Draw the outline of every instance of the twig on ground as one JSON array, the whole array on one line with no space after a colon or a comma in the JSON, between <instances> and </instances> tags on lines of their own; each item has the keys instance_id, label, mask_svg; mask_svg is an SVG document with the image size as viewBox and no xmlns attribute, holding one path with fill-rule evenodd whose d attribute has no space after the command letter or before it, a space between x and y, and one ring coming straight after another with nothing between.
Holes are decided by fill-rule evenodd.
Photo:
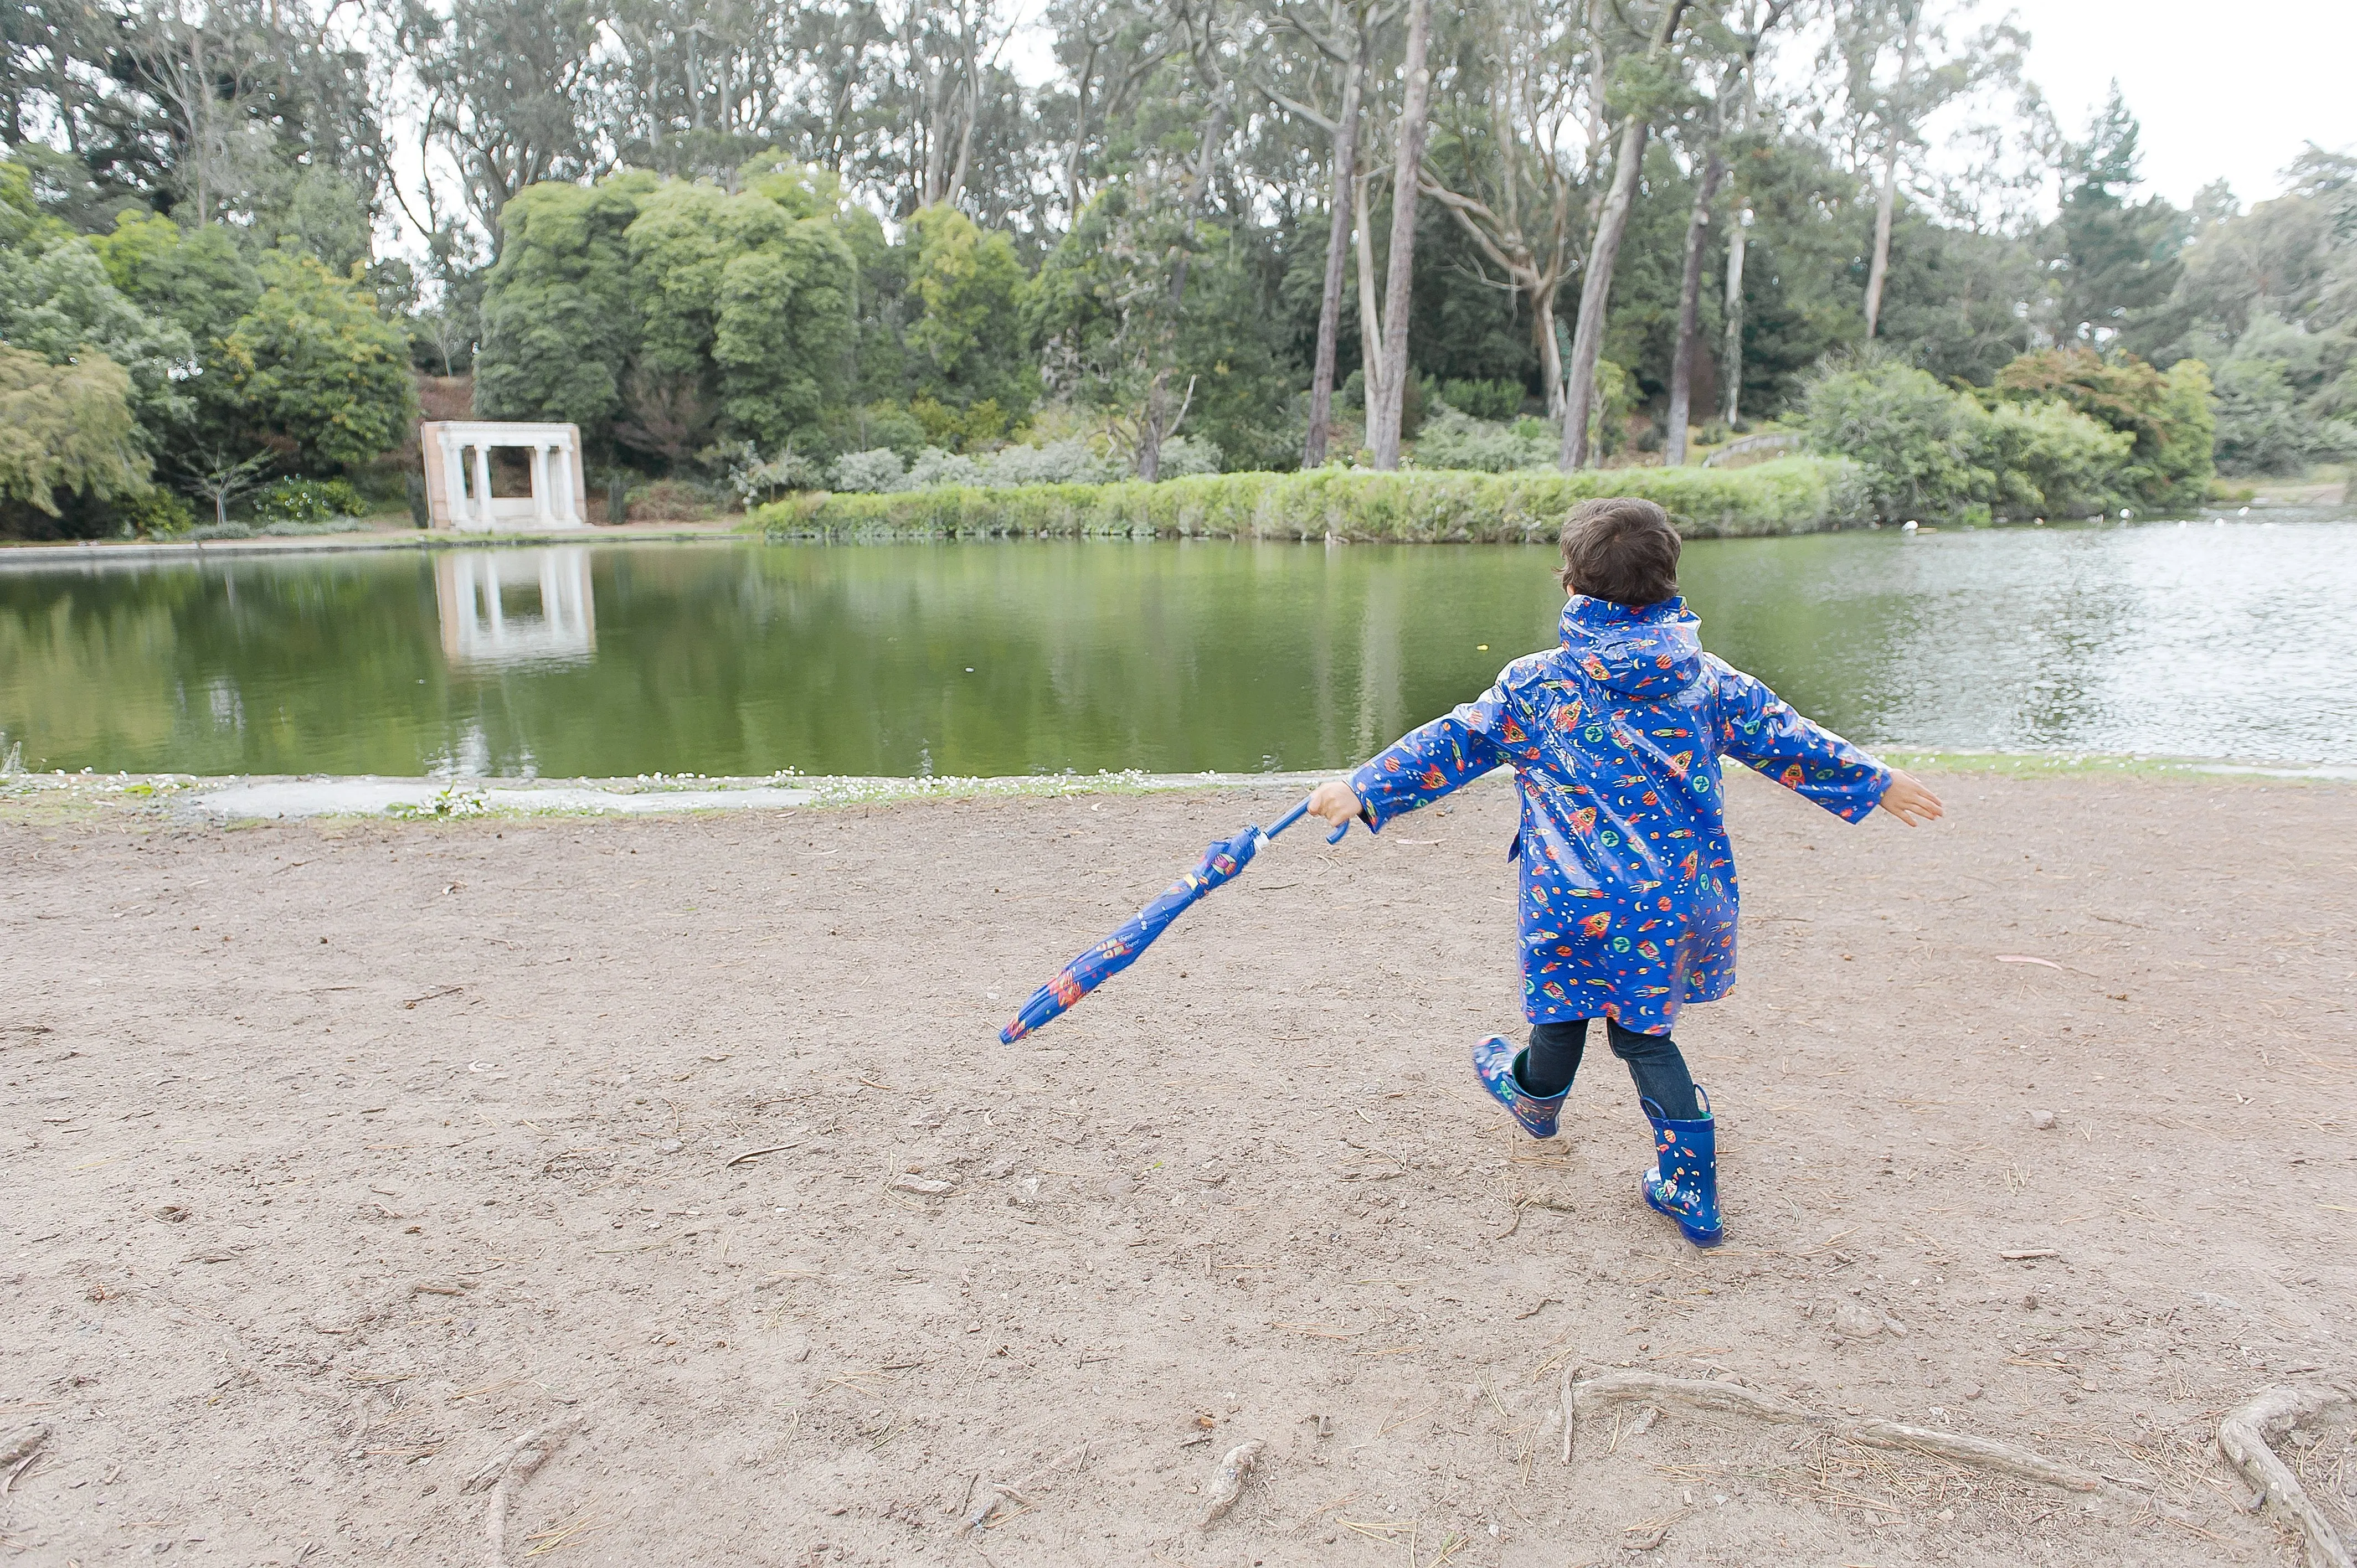
<instances>
[{"instance_id":1,"label":"twig on ground","mask_svg":"<svg viewBox=\"0 0 2357 1568\"><path fill-rule=\"evenodd\" d=\"M1566 1372L1562 1388L1566 1463L1569 1462L1578 1417L1583 1410L1626 1402L1644 1402L1717 1413L1742 1415L1773 1423L1804 1425L1862 1445L1910 1451L2076 1491L2098 1491L2103 1484L2098 1477L2022 1448L1988 1439L1878 1420L1849 1420L1733 1382L1680 1379L1640 1371L1609 1371L1581 1380L1575 1367Z\"/></svg>"},{"instance_id":2,"label":"twig on ground","mask_svg":"<svg viewBox=\"0 0 2357 1568\"><path fill-rule=\"evenodd\" d=\"M2236 1468L2261 1491L2255 1508L2294 1529L2302 1538L2304 1568L2352 1568L2352 1560L2333 1526L2309 1498L2297 1477L2269 1447L2269 1437L2335 1411L2357 1406L2357 1382L2266 1387L2225 1416L2219 1427L2218 1444Z\"/></svg>"},{"instance_id":3,"label":"twig on ground","mask_svg":"<svg viewBox=\"0 0 2357 1568\"><path fill-rule=\"evenodd\" d=\"M41 1446L50 1434L50 1428L45 1423L38 1423L23 1429L13 1434L0 1447L0 1466L9 1466L6 1477L0 1481L0 1497L6 1496L16 1480L38 1458Z\"/></svg>"},{"instance_id":4,"label":"twig on ground","mask_svg":"<svg viewBox=\"0 0 2357 1568\"><path fill-rule=\"evenodd\" d=\"M782 1144L763 1147L747 1151L737 1155L726 1162L723 1168L735 1165L765 1155L780 1152L787 1152L800 1146L799 1144Z\"/></svg>"},{"instance_id":5,"label":"twig on ground","mask_svg":"<svg viewBox=\"0 0 2357 1568\"><path fill-rule=\"evenodd\" d=\"M1241 1495L1245 1483L1265 1448L1264 1442L1255 1439L1238 1444L1223 1456L1206 1497L1203 1509L1197 1521L1197 1529L1207 1529L1229 1512Z\"/></svg>"},{"instance_id":6,"label":"twig on ground","mask_svg":"<svg viewBox=\"0 0 2357 1568\"><path fill-rule=\"evenodd\" d=\"M4 1442L0 1442L0 1465L11 1465L31 1454L48 1437L51 1429L45 1423L34 1423L13 1434Z\"/></svg>"},{"instance_id":7,"label":"twig on ground","mask_svg":"<svg viewBox=\"0 0 2357 1568\"><path fill-rule=\"evenodd\" d=\"M978 1531L984 1529L1002 1501L1011 1500L1028 1507L1030 1494L1038 1490L1060 1472L1079 1467L1088 1457L1089 1445L1084 1443L1065 1452L1038 1469L1010 1483L993 1483L982 1504L965 1516L967 1530Z\"/></svg>"},{"instance_id":8,"label":"twig on ground","mask_svg":"<svg viewBox=\"0 0 2357 1568\"><path fill-rule=\"evenodd\" d=\"M466 1494L490 1492L486 1513L486 1561L490 1568L505 1568L507 1513L511 1490L534 1473L578 1423L578 1416L569 1416L518 1436L467 1479L462 1489Z\"/></svg>"}]
</instances>

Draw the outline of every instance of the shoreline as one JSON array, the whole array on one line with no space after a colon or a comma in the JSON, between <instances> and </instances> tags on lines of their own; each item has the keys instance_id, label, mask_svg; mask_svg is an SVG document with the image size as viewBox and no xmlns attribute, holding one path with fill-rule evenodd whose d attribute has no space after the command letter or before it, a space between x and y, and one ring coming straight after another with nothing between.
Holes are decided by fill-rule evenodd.
<instances>
[{"instance_id":1,"label":"shoreline","mask_svg":"<svg viewBox=\"0 0 2357 1568\"><path fill-rule=\"evenodd\" d=\"M788 772L754 778L657 774L626 778L529 779L369 775L201 775L57 770L0 775L0 822L34 814L152 813L221 825L248 822L345 819L377 821L632 817L764 810L786 811L939 801L1067 799L1311 787L1342 769L1278 772L1148 773L1137 770L989 777L824 776ZM1887 762L1918 771L2030 779L2137 778L2212 783L2357 784L2357 765L2065 752L2034 753L1890 749L1877 753Z\"/></svg>"},{"instance_id":2,"label":"shoreline","mask_svg":"<svg viewBox=\"0 0 2357 1568\"><path fill-rule=\"evenodd\" d=\"M935 510L915 521L897 514L880 521L852 503L899 502L886 512L904 515L932 492L896 492L889 496L826 495L807 519L778 516L781 503L710 521L474 533L450 530L357 529L348 532L207 540L134 539L26 542L0 539L0 571L53 569L58 566L418 551L647 543L739 542L769 545L1010 542L1038 539L1124 542L1148 536L1175 542L1254 543L1525 544L1546 542L1545 528L1437 533L1390 528L1372 532L1346 527L1318 534L1304 528L1207 527L1198 515L1146 527L1076 524L1069 515L1022 522L970 523L967 493L951 489L948 521ZM1760 524L1690 519L1689 540L1791 537L1810 533L1871 531L1886 526L1867 520L1824 518L1799 524L1763 519ZM2252 511L2319 511L2357 502L2317 497L2257 497L2248 502L2206 501L2184 517L2136 518L2137 527L2225 519ZM1946 521L1927 525L1930 532L2085 527L2086 520L2058 520L2050 525L2002 519L1978 524Z\"/></svg>"},{"instance_id":3,"label":"shoreline","mask_svg":"<svg viewBox=\"0 0 2357 1568\"><path fill-rule=\"evenodd\" d=\"M428 551L485 547L545 547L561 544L759 541L760 536L732 521L725 524L671 524L473 533L450 530L354 532L347 533L274 536L200 541L149 540L100 540L30 542L0 542L0 571L14 566L38 568L71 564L124 563L300 554L321 555L394 551Z\"/></svg>"}]
</instances>

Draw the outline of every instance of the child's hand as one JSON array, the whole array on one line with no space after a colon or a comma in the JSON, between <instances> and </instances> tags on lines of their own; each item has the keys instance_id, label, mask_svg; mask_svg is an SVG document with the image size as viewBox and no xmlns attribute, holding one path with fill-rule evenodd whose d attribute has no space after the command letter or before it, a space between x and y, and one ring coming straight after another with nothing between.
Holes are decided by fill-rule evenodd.
<instances>
[{"instance_id":1,"label":"child's hand","mask_svg":"<svg viewBox=\"0 0 2357 1568\"><path fill-rule=\"evenodd\" d=\"M1312 793L1308 803L1308 813L1325 820L1330 826L1342 827L1360 815L1362 808L1361 800L1346 781L1335 779L1320 785Z\"/></svg>"},{"instance_id":2,"label":"child's hand","mask_svg":"<svg viewBox=\"0 0 2357 1568\"><path fill-rule=\"evenodd\" d=\"M1911 826L1942 817L1943 813L1940 800L1918 780L1903 770L1893 768L1889 784L1879 802L1882 809L1906 824Z\"/></svg>"}]
</instances>

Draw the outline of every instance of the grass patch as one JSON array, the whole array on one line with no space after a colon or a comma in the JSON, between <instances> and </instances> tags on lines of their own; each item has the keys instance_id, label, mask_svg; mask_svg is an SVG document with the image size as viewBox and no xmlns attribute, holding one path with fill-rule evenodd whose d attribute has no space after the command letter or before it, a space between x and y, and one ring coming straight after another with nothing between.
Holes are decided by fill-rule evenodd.
<instances>
[{"instance_id":1,"label":"grass patch","mask_svg":"<svg viewBox=\"0 0 2357 1568\"><path fill-rule=\"evenodd\" d=\"M987 488L946 487L887 494L805 494L756 509L745 525L772 538L883 539L1023 536L1202 537L1403 542L1551 542L1570 506L1599 496L1639 495L1661 503L1688 537L1727 537L1811 532L1864 520L1868 511L1859 469L1841 459L1793 456L1734 470L1687 467L1491 474L1467 471L1244 473L1192 477L1159 482Z\"/></svg>"}]
</instances>

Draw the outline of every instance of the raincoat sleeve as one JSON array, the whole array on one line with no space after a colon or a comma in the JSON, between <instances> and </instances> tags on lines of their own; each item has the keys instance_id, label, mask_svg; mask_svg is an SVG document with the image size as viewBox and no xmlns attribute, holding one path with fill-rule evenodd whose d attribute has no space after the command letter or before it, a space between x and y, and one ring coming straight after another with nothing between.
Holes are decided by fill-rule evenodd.
<instances>
[{"instance_id":1,"label":"raincoat sleeve","mask_svg":"<svg viewBox=\"0 0 2357 1568\"><path fill-rule=\"evenodd\" d=\"M1849 822L1861 821L1879 803L1891 775L1885 766L1839 736L1803 717L1759 680L1714 659L1717 680L1716 736L1719 750Z\"/></svg>"},{"instance_id":2,"label":"raincoat sleeve","mask_svg":"<svg viewBox=\"0 0 2357 1568\"><path fill-rule=\"evenodd\" d=\"M1361 817L1371 830L1379 830L1385 822L1444 796L1510 761L1493 736L1502 725L1510 725L1510 704L1501 682L1475 702L1468 703L1405 736L1353 772L1349 782L1361 802Z\"/></svg>"}]
</instances>

